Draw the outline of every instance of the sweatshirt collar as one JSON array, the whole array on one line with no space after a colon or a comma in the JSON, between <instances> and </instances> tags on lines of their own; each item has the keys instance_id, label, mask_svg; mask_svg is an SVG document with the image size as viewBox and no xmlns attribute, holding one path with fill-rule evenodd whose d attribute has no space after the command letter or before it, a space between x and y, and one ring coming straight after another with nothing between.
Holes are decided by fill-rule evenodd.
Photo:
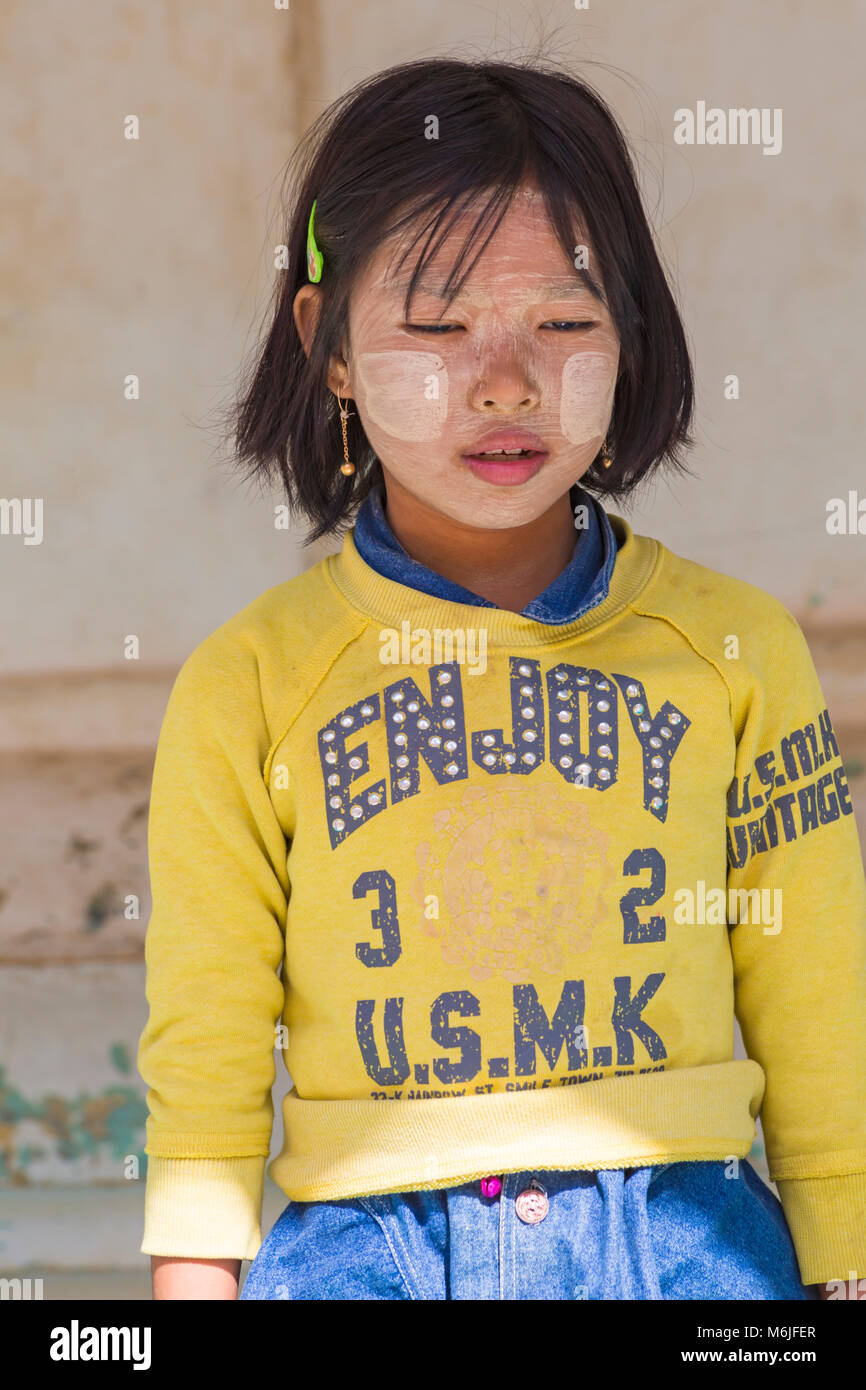
<instances>
[{"instance_id":1,"label":"sweatshirt collar","mask_svg":"<svg viewBox=\"0 0 866 1390\"><path fill-rule=\"evenodd\" d=\"M602 601L607 595L616 555L617 541L606 512L598 501L578 484L571 491L572 508L582 505L586 510L589 525L576 531L576 542L570 562L544 591L529 602L522 615L546 624L560 624L573 621ZM381 575L434 597L469 606L495 608L494 603L412 559L395 536L386 516L384 486L380 483L373 487L359 509L353 529L354 543L361 557Z\"/></svg>"},{"instance_id":2,"label":"sweatshirt collar","mask_svg":"<svg viewBox=\"0 0 866 1390\"><path fill-rule=\"evenodd\" d=\"M354 527L346 532L341 551L324 559L326 576L351 608L374 624L400 632L403 624L408 622L410 630L473 630L484 627L488 644L521 647L551 646L572 640L619 616L648 582L661 561L663 549L655 539L636 534L623 517L607 513L617 546L608 591L600 602L571 621L552 624L491 605L459 602L434 596L381 575L365 561L354 541Z\"/></svg>"}]
</instances>

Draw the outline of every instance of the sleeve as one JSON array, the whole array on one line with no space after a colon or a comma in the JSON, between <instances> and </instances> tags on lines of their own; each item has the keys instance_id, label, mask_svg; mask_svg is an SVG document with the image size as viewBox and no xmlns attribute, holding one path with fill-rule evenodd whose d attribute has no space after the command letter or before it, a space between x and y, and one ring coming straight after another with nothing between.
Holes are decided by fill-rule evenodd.
<instances>
[{"instance_id":1,"label":"sleeve","mask_svg":"<svg viewBox=\"0 0 866 1390\"><path fill-rule=\"evenodd\" d=\"M737 744L736 772L728 794L728 924L734 971L736 1011L748 1055L763 1067L766 1083L761 1114L770 1176L777 1186L798 1259L804 1284L866 1276L866 878L851 798L834 731L805 637L792 615L780 604L781 615L763 635L762 677L753 681Z\"/></svg>"},{"instance_id":2,"label":"sleeve","mask_svg":"<svg viewBox=\"0 0 866 1390\"><path fill-rule=\"evenodd\" d=\"M185 663L173 687L160 734L153 773L148 838L152 907L145 942L148 1019L139 1043L138 1068L148 1088L147 1169L143 1253L204 1258L254 1258L259 1247L263 1182L272 1131L275 1027L285 1002L281 975L288 894L286 842L262 775L269 744L254 653L217 635L206 640Z\"/></svg>"}]
</instances>

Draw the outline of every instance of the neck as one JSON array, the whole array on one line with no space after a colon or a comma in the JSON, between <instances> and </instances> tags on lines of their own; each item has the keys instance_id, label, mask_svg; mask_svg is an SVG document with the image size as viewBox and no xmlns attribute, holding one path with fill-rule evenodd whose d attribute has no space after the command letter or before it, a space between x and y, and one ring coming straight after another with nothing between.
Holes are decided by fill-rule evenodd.
<instances>
[{"instance_id":1,"label":"neck","mask_svg":"<svg viewBox=\"0 0 866 1390\"><path fill-rule=\"evenodd\" d=\"M528 603L546 589L568 565L574 553L577 536L568 492L544 513L527 524L503 529L477 528L439 513L408 492L390 476L386 482L385 514L392 532L412 559L493 603L497 608L521 613Z\"/></svg>"}]
</instances>

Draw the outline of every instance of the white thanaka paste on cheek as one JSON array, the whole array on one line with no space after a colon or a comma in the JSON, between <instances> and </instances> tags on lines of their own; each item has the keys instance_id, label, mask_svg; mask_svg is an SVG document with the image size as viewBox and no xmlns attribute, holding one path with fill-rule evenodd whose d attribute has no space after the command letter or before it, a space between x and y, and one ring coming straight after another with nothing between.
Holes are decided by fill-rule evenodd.
<instances>
[{"instance_id":1,"label":"white thanaka paste on cheek","mask_svg":"<svg viewBox=\"0 0 866 1390\"><path fill-rule=\"evenodd\" d=\"M435 353L403 351L363 352L357 360L358 381L361 389L358 398L359 405L368 415L373 424L392 437L408 443L436 440L441 434L446 420L448 405L448 374L441 357Z\"/></svg>"},{"instance_id":2,"label":"white thanaka paste on cheek","mask_svg":"<svg viewBox=\"0 0 866 1390\"><path fill-rule=\"evenodd\" d=\"M563 435L574 445L586 444L596 437L603 437L607 429L611 413L617 373L617 360L605 353L583 352L569 357L563 365L560 413L560 422Z\"/></svg>"}]
</instances>

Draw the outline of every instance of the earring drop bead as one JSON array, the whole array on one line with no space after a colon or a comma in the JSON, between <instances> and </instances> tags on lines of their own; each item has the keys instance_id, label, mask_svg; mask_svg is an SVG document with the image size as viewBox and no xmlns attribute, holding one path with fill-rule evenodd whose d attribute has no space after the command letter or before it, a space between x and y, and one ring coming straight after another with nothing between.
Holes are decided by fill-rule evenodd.
<instances>
[{"instance_id":1,"label":"earring drop bead","mask_svg":"<svg viewBox=\"0 0 866 1390\"><path fill-rule=\"evenodd\" d=\"M337 398L340 411L344 457L344 461L340 468L341 473L347 476L350 476L355 473L355 465L350 461L347 437L347 421L350 413L346 410L338 393Z\"/></svg>"}]
</instances>

